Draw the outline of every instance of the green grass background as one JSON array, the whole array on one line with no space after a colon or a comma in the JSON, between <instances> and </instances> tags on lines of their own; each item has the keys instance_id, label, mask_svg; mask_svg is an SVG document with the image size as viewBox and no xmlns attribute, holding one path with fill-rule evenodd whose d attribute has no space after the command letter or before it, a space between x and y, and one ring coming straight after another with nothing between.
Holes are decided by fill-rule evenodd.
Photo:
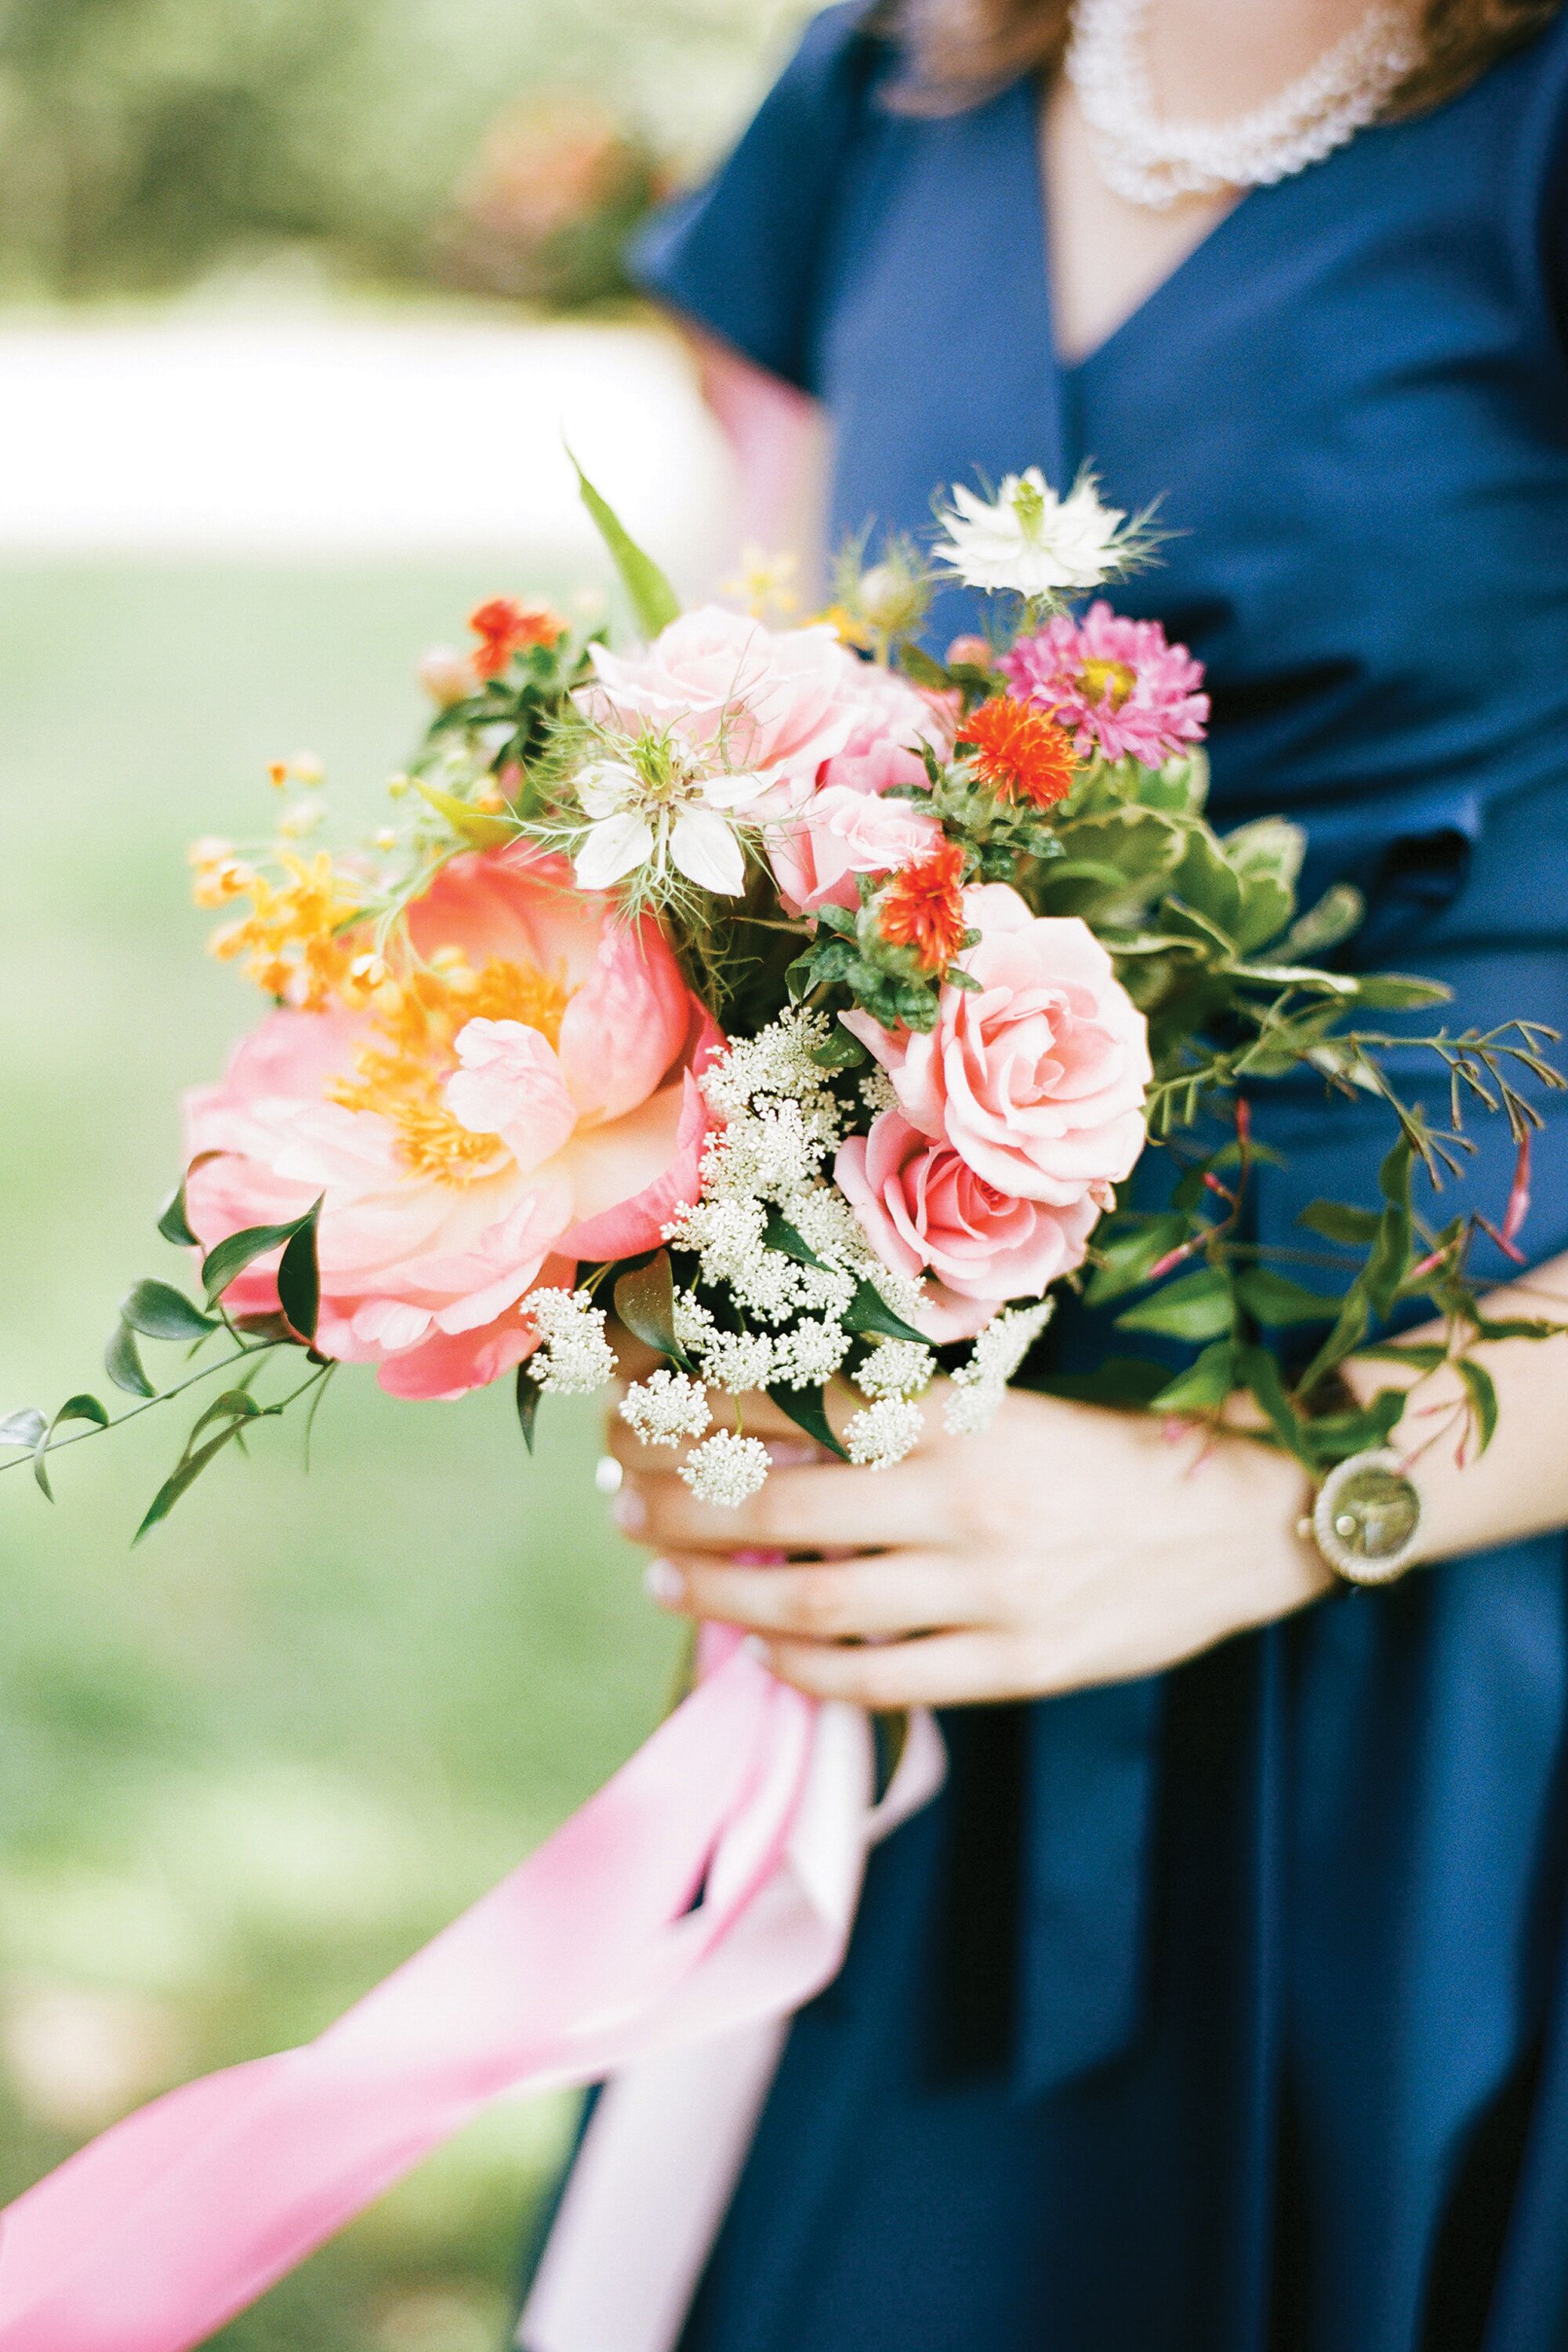
<instances>
[{"instance_id":1,"label":"green grass background","mask_svg":"<svg viewBox=\"0 0 1568 2352\"><path fill-rule=\"evenodd\" d=\"M40 2110L14 2024L58 1990L132 2000L157 2029L143 2088L307 2038L531 1849L653 1726L674 1673L673 1642L637 1595L635 1556L610 1533L592 1488L595 1410L555 1400L529 1463L503 1391L438 1407L394 1403L357 1371L333 1384L306 1477L290 1425L269 1425L247 1465L228 1456L136 1553L128 1548L140 1511L182 1443L181 1406L60 1458L52 1512L23 1470L0 1476L0 2022L12 2020L10 2079L0 2079L0 2195L11 2195L67 2152L71 2135ZM177 1093L211 1072L258 1005L241 981L203 957L205 919L189 908L183 849L195 834L259 835L274 817L264 762L305 746L324 755L338 822L356 823L422 723L411 662L427 641L454 637L479 595L527 583L460 564L291 569L13 562L0 579L0 1410L105 1387L98 1363L120 1295L141 1274L183 1272L153 1222L178 1161ZM570 2129L570 2101L513 2104L473 2128L216 2341L238 2352L481 2352L501 2340L514 2246Z\"/></svg>"}]
</instances>

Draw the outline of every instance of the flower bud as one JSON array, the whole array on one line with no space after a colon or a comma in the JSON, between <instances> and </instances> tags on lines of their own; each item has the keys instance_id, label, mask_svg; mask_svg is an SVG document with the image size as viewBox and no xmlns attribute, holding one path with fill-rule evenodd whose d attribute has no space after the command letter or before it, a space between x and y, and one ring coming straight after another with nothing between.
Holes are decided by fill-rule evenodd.
<instances>
[{"instance_id":1,"label":"flower bud","mask_svg":"<svg viewBox=\"0 0 1568 2352\"><path fill-rule=\"evenodd\" d=\"M475 693L477 682L469 656L458 649L439 645L426 652L418 664L416 673L418 683L438 708L447 709Z\"/></svg>"}]
</instances>

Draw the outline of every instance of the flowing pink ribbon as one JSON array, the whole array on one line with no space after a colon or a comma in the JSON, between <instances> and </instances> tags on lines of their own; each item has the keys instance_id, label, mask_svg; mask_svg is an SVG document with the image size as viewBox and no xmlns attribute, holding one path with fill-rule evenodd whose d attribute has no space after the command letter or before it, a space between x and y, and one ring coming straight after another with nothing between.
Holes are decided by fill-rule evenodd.
<instances>
[{"instance_id":1,"label":"flowing pink ribbon","mask_svg":"<svg viewBox=\"0 0 1568 2352\"><path fill-rule=\"evenodd\" d=\"M755 2112L783 2020L837 1971L853 1916L872 1821L872 1745L867 1718L845 1706L820 1706L774 1679L731 1633L708 1637L705 1679L617 1775L520 1868L310 2044L186 2084L110 2128L0 2214L0 2346L4 2352L187 2352L232 2318L487 2105L502 2095L597 2080L637 2062L618 2114L612 2087L573 2185L580 2220L553 2238L527 2323L536 2352L660 2352L672 2340L744 2146L738 2119ZM660 2249L625 2263L620 2292L584 2297L584 2221L609 2211L648 2153L646 2130L659 2112L658 2077L641 2072L690 2043L704 2043L711 2133L688 2151L684 2214ZM911 1811L940 1780L940 1742L922 1722L889 1797ZM681 2154L667 2147L658 2165L669 2200ZM665 2334L647 2332L650 2297Z\"/></svg>"}]
</instances>

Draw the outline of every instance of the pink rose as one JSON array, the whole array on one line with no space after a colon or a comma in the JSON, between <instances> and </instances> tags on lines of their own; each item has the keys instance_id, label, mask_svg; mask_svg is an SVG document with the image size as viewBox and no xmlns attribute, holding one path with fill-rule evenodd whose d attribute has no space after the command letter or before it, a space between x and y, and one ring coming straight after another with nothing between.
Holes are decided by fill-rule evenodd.
<instances>
[{"instance_id":1,"label":"pink rose","mask_svg":"<svg viewBox=\"0 0 1568 2352\"><path fill-rule=\"evenodd\" d=\"M1089 1235L1108 1199L1108 1186L1092 1186L1070 1205L1059 1206L999 1192L945 1142L933 1141L895 1109L879 1114L868 1137L851 1137L840 1147L835 1175L883 1264L911 1278L930 1271L937 1281L925 1291L924 1328L939 1340L973 1336L1008 1299L1040 1297L1058 1277L1083 1261Z\"/></svg>"},{"instance_id":2,"label":"pink rose","mask_svg":"<svg viewBox=\"0 0 1568 2352\"><path fill-rule=\"evenodd\" d=\"M925 740L943 757L951 754L959 714L956 696L923 694L892 670L858 661L851 729L844 746L826 761L818 779L823 786L847 785L862 793L883 793L895 784L923 785L927 777L916 745Z\"/></svg>"},{"instance_id":3,"label":"pink rose","mask_svg":"<svg viewBox=\"0 0 1568 2352\"><path fill-rule=\"evenodd\" d=\"M858 902L854 877L861 873L887 873L895 871L941 838L942 825L931 812L902 799L885 800L844 784L831 784L815 793L790 824L769 832L767 845L773 871L787 911L795 916L829 903L853 909Z\"/></svg>"},{"instance_id":4,"label":"pink rose","mask_svg":"<svg viewBox=\"0 0 1568 2352\"><path fill-rule=\"evenodd\" d=\"M773 806L793 808L810 793L823 762L843 749L851 736L863 667L826 624L782 633L727 609L709 605L679 616L643 652L619 656L596 645L592 651L597 680L577 698L587 717L629 732L668 728L732 771L761 774L774 790Z\"/></svg>"},{"instance_id":5,"label":"pink rose","mask_svg":"<svg viewBox=\"0 0 1568 2352\"><path fill-rule=\"evenodd\" d=\"M533 1349L526 1294L536 1285L571 1284L578 1260L612 1257L655 1246L679 1202L695 1196L698 1160L710 1121L694 1076L722 1042L655 926L627 927L606 900L576 893L565 861L511 848L454 859L409 913L410 934L429 974L423 988L369 1013L277 1011L239 1047L222 1083L187 1097L187 1151L222 1155L192 1172L188 1192L192 1226L206 1247L242 1227L289 1221L321 1196L321 1353L377 1365L384 1390L410 1398L451 1397L497 1379ZM276 1308L276 1279L263 1260L227 1294L236 1313Z\"/></svg>"},{"instance_id":6,"label":"pink rose","mask_svg":"<svg viewBox=\"0 0 1568 2352\"><path fill-rule=\"evenodd\" d=\"M1036 918L1010 885L973 885L964 892L964 910L982 939L961 958L979 990L943 986L932 1033L890 1033L859 1010L842 1018L889 1071L905 1117L928 1138L947 1144L1000 1194L1071 1210L1128 1174L1145 1144L1142 1100L1152 1073L1144 1019L1115 977L1110 957L1079 918Z\"/></svg>"}]
</instances>

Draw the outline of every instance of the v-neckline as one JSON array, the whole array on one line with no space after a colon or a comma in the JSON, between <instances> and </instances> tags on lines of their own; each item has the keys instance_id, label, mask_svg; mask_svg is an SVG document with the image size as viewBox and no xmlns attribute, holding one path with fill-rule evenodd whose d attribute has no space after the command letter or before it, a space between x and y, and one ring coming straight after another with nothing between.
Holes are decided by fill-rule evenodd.
<instances>
[{"instance_id":1,"label":"v-neckline","mask_svg":"<svg viewBox=\"0 0 1568 2352\"><path fill-rule=\"evenodd\" d=\"M1264 191L1258 187L1247 188L1147 291L1120 320L1088 351L1072 361L1063 355L1057 332L1057 297L1052 258L1048 199L1040 125L1040 87L1037 78L1029 75L1015 86L1016 104L1026 131L1025 144L1031 203L1032 238L1043 295L1047 361L1062 385L1073 384L1127 340L1131 340L1152 313L1156 318L1170 296L1178 295L1190 276L1199 275L1213 249L1229 242L1234 225L1255 209Z\"/></svg>"}]
</instances>

